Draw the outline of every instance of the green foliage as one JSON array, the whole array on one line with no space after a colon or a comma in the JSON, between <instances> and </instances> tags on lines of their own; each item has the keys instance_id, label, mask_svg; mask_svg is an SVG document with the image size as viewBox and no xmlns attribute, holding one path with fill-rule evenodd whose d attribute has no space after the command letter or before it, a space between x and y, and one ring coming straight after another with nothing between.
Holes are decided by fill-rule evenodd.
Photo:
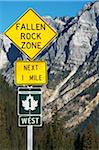
<instances>
[{"instance_id":1,"label":"green foliage","mask_svg":"<svg viewBox=\"0 0 99 150\"><path fill-rule=\"evenodd\" d=\"M26 139L25 136L25 131L24 129L20 129L17 125L17 119L16 102L16 94L15 94L16 92L11 88L9 86L2 78L0 75L0 150L25 150L25 142L26 144L25 139Z\"/></svg>"},{"instance_id":2,"label":"green foliage","mask_svg":"<svg viewBox=\"0 0 99 150\"><path fill-rule=\"evenodd\" d=\"M99 138L96 134L96 133L93 126L90 123L88 126L85 130L84 133L79 133L76 135L72 132L67 131L64 127L65 122L58 119L59 117L57 113L55 116L53 116L52 122L48 123L49 124L44 124L42 129L35 129L35 138L34 142L35 144L34 149L37 150L99 150L98 140Z\"/></svg>"},{"instance_id":3,"label":"green foliage","mask_svg":"<svg viewBox=\"0 0 99 150\"><path fill-rule=\"evenodd\" d=\"M92 125L93 124L89 124L84 133L82 137L82 150L98 150L99 149L98 145L99 147L98 142L98 138Z\"/></svg>"},{"instance_id":4,"label":"green foliage","mask_svg":"<svg viewBox=\"0 0 99 150\"><path fill-rule=\"evenodd\" d=\"M75 150L74 146L74 142L72 133L67 132L69 133L67 133L64 128L65 121L64 123L64 121L60 121L59 118L58 114L56 113L53 117L52 122L48 123L49 124L44 124L42 129L36 129L35 132L35 148L33 149L38 150ZM56 107L55 109L57 109Z\"/></svg>"}]
</instances>

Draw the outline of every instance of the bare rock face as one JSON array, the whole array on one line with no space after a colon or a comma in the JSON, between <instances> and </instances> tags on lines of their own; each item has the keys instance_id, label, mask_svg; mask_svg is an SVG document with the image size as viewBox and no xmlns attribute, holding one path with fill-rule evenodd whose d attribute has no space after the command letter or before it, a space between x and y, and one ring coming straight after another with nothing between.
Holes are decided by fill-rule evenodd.
<instances>
[{"instance_id":1,"label":"bare rock face","mask_svg":"<svg viewBox=\"0 0 99 150\"><path fill-rule=\"evenodd\" d=\"M89 54L92 50L93 45L94 45L97 40L98 30L96 23L97 23L96 18L97 20L97 16L99 16L99 12L98 9L96 10L95 6L99 6L99 5L98 1L97 4L93 4L90 8L86 9L86 11L82 12L81 16L79 16L78 24L74 35L73 35L72 39L70 43L70 54L68 59L68 63L72 63L79 66L79 64L81 65L85 60L85 59Z\"/></svg>"},{"instance_id":2,"label":"bare rock face","mask_svg":"<svg viewBox=\"0 0 99 150\"><path fill-rule=\"evenodd\" d=\"M59 34L59 36L56 41L53 45L49 47L48 51L49 52L44 55L45 58L45 60L47 55L47 60L51 63L55 64L56 67L56 64L60 66L62 65L67 67L67 63L69 66L73 66L76 65L77 67L82 64L85 60L86 58L92 50L92 48L97 40L98 29L97 26L97 16L99 16L99 10L96 8L99 7L99 2L96 2L96 3L89 5L91 6L87 8L83 11L82 11L81 15L71 19L71 18L68 20L63 31ZM73 67L69 68L70 69Z\"/></svg>"}]
</instances>

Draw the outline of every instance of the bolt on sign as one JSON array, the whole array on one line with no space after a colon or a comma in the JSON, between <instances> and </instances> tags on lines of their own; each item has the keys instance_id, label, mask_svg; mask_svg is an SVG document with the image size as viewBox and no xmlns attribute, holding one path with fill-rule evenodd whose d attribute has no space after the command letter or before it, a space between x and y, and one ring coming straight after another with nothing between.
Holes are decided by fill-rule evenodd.
<instances>
[{"instance_id":1,"label":"bolt on sign","mask_svg":"<svg viewBox=\"0 0 99 150\"><path fill-rule=\"evenodd\" d=\"M15 64L15 84L18 85L38 85L47 84L47 66L45 61L16 61Z\"/></svg>"},{"instance_id":2,"label":"bolt on sign","mask_svg":"<svg viewBox=\"0 0 99 150\"><path fill-rule=\"evenodd\" d=\"M17 101L18 103L17 108L19 119L18 117L19 121L18 119L19 123L19 126L24 126L22 127L30 125L37 126L41 126L42 124L42 105L41 101L42 103L41 96L41 88L37 87L39 88L34 87L36 88L31 88L21 87L19 88L18 89L18 94Z\"/></svg>"},{"instance_id":3,"label":"bolt on sign","mask_svg":"<svg viewBox=\"0 0 99 150\"><path fill-rule=\"evenodd\" d=\"M33 10L31 9L29 9L6 31L5 32L4 34L17 46L19 50L25 54L31 60L38 56L55 38L56 38L57 34L55 30L41 17Z\"/></svg>"}]
</instances>

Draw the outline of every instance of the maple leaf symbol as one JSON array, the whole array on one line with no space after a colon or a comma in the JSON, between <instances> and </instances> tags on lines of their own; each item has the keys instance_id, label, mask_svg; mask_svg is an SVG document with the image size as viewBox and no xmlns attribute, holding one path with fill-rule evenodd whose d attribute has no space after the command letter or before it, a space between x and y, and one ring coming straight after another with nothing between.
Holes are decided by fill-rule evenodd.
<instances>
[{"instance_id":1,"label":"maple leaf symbol","mask_svg":"<svg viewBox=\"0 0 99 150\"><path fill-rule=\"evenodd\" d=\"M37 100L35 101L33 97L34 96L28 95L30 96L27 96L26 100L22 100L22 105L26 111L30 110L33 111L37 108L35 107L38 107L38 101Z\"/></svg>"}]
</instances>

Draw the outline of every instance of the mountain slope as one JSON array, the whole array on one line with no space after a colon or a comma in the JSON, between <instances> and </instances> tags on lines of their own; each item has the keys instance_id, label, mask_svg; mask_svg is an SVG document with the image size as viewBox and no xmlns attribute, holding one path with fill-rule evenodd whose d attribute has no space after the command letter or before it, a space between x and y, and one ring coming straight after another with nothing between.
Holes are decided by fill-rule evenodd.
<instances>
[{"instance_id":1,"label":"mountain slope","mask_svg":"<svg viewBox=\"0 0 99 150\"><path fill-rule=\"evenodd\" d=\"M76 17L58 17L53 19L49 16L43 18L58 31L58 35L57 39L53 42L39 55L37 59L43 60L47 60L49 82L47 86L43 86L43 98L44 102L43 111L43 120L49 122L52 118L52 117L57 111L60 116L60 120L65 120L67 125L63 125L67 128L74 128L82 124L89 119L93 112L98 107L99 101L99 2L97 1L92 3L86 4L78 14ZM15 60L19 59L26 60L26 58L10 41L3 36L0 40L1 47L0 56L5 58L0 59L3 62L3 66L0 72L5 80L12 86L14 85L14 64ZM55 107L57 107L56 112ZM2 54L3 51L3 56ZM7 60L3 61L2 60Z\"/></svg>"}]
</instances>

